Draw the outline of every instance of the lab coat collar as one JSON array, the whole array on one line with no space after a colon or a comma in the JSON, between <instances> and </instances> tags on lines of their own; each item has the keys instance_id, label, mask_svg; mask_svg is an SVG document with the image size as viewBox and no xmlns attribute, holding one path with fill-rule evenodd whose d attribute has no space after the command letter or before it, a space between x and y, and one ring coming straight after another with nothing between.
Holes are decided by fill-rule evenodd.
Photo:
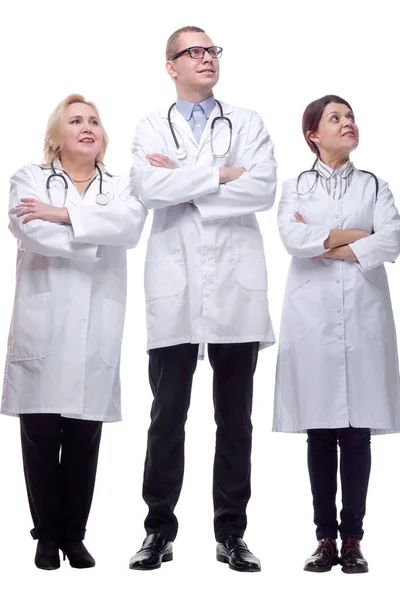
<instances>
[{"instance_id":1,"label":"lab coat collar","mask_svg":"<svg viewBox=\"0 0 400 600\"><path fill-rule=\"evenodd\" d=\"M102 175L108 177L112 178L113 177L102 163L97 163L97 164L101 171ZM62 171L66 173L63 168L59 159L57 157L53 162L54 168ZM40 165L39 165L42 170L52 170L52 168L51 163L44 163Z\"/></svg>"},{"instance_id":2,"label":"lab coat collar","mask_svg":"<svg viewBox=\"0 0 400 600\"><path fill-rule=\"evenodd\" d=\"M234 111L233 106L221 101L219 101L222 106L224 115L229 115ZM216 103L212 111L208 116L209 117L219 116L219 109ZM162 117L166 119L168 118L168 113L170 106L164 108L160 111ZM173 122L177 115L183 116L174 108L171 113L171 119ZM216 112L218 114L212 114Z\"/></svg>"}]
</instances>

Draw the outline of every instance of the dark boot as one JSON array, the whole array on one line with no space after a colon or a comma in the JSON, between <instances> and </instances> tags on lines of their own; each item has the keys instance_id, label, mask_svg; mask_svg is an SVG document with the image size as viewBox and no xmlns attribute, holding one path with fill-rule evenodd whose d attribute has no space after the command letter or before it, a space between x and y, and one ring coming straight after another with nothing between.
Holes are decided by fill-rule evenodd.
<instances>
[{"instance_id":1,"label":"dark boot","mask_svg":"<svg viewBox=\"0 0 400 600\"><path fill-rule=\"evenodd\" d=\"M65 560L66 556L68 557L69 561L71 567L81 569L86 568L90 568L95 566L95 561L84 545L82 541L79 540L75 541L67 541L61 544L60 548L63 553L63 559Z\"/></svg>"},{"instance_id":2,"label":"dark boot","mask_svg":"<svg viewBox=\"0 0 400 600\"><path fill-rule=\"evenodd\" d=\"M342 566L342 571L347 574L364 573L368 572L368 564L361 551L359 539L349 538L342 542L340 562Z\"/></svg>"},{"instance_id":3,"label":"dark boot","mask_svg":"<svg viewBox=\"0 0 400 600\"><path fill-rule=\"evenodd\" d=\"M60 568L59 547L57 542L53 540L42 540L38 539L37 548L35 558L35 564L38 568L46 570L54 570Z\"/></svg>"},{"instance_id":4,"label":"dark boot","mask_svg":"<svg viewBox=\"0 0 400 600\"><path fill-rule=\"evenodd\" d=\"M316 551L306 560L304 568L305 571L316 572L326 572L331 570L332 566L339 564L339 558L336 540L331 538L320 539Z\"/></svg>"}]
</instances>

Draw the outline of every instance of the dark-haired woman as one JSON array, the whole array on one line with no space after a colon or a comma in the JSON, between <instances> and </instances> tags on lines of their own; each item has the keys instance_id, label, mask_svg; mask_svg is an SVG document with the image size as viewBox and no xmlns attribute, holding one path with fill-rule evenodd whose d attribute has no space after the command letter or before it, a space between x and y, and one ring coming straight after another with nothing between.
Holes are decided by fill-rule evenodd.
<instances>
[{"instance_id":1,"label":"dark-haired woman","mask_svg":"<svg viewBox=\"0 0 400 600\"><path fill-rule=\"evenodd\" d=\"M384 263L394 261L400 253L400 218L388 185L373 174L356 169L348 157L358 145L358 131L353 111L348 102L336 96L326 96L310 103L303 116L303 134L316 159L312 169L285 183L278 211L278 223L282 241L292 258L287 281L282 317L277 370L273 431L308 432L308 460L318 547L303 567L308 571L323 572L340 563L345 573L361 573L369 570L360 548L371 462L370 434L400 431L400 397L396 335L388 284ZM340 466L342 507L338 524L336 507L338 443L340 447ZM338 532L342 540L340 557L336 543Z\"/></svg>"}]
</instances>

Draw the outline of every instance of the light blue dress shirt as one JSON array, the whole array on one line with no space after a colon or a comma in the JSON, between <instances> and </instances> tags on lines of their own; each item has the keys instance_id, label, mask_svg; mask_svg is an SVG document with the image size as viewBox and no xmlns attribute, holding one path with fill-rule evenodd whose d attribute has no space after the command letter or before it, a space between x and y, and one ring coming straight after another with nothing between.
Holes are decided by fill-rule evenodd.
<instances>
[{"instance_id":1,"label":"light blue dress shirt","mask_svg":"<svg viewBox=\"0 0 400 600\"><path fill-rule=\"evenodd\" d=\"M176 102L176 108L189 124L193 132L197 142L199 143L202 134L208 119L216 104L214 96L210 96L210 97L198 104L193 104L178 98Z\"/></svg>"}]
</instances>

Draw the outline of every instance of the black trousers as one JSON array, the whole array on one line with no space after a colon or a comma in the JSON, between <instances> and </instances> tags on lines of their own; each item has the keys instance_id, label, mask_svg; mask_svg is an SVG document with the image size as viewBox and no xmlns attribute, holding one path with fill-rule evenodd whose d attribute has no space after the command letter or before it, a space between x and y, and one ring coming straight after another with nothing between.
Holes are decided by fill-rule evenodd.
<instances>
[{"instance_id":1,"label":"black trousers","mask_svg":"<svg viewBox=\"0 0 400 600\"><path fill-rule=\"evenodd\" d=\"M209 359L213 370L213 392L215 421L217 425L213 480L214 528L217 541L221 541L230 534L242 537L247 525L246 508L250 495L250 484L252 429L251 417L253 388L253 377L257 362L259 342L230 344L208 344ZM190 403L192 380L197 364L198 344L183 344L175 346L150 350L149 365L149 378L154 397L152 406L144 473L143 497L149 508L145 524L147 534L160 532L172 542L176 537L178 525L174 510L179 498L183 481L185 424Z\"/></svg>"},{"instance_id":2,"label":"black trousers","mask_svg":"<svg viewBox=\"0 0 400 600\"><path fill-rule=\"evenodd\" d=\"M362 527L366 509L366 500L371 466L370 429L349 427L341 429L314 429L308 430L308 464L314 508L314 520L316 527L316 535L318 540L329 537L336 539L339 531L342 540L352 537L361 540L364 532ZM336 504L338 459L337 448L338 443L340 447L340 472L342 496L342 509L340 513L340 525L338 524Z\"/></svg>"},{"instance_id":3,"label":"black trousers","mask_svg":"<svg viewBox=\"0 0 400 600\"><path fill-rule=\"evenodd\" d=\"M48 539L60 541L84 539L94 489L102 427L102 422L64 418L56 414L22 414L20 418L22 450L24 471L28 496L34 527L31 532L33 539Z\"/></svg>"}]
</instances>

